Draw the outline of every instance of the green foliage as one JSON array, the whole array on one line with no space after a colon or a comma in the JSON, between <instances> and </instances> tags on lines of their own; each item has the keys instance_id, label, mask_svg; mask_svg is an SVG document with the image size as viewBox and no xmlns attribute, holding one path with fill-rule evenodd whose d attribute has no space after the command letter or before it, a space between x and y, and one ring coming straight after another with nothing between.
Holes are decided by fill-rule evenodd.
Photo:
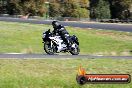
<instances>
[{"instance_id":1,"label":"green foliage","mask_svg":"<svg viewBox=\"0 0 132 88\"><path fill-rule=\"evenodd\" d=\"M89 17L88 10L87 11L88 5L88 0L67 0L63 1L57 0L50 0L48 4L46 4L46 1L48 0L9 0L7 6L7 10L8 14L13 15L18 14L22 15L26 15L30 13L30 15L36 15L43 16L47 14L48 14L52 17L62 17L60 16L65 17ZM0 8L2 8L1 5Z\"/></svg>"},{"instance_id":2,"label":"green foliage","mask_svg":"<svg viewBox=\"0 0 132 88\"><path fill-rule=\"evenodd\" d=\"M96 18L101 19L110 19L111 18L110 7L108 1L104 0L98 0L98 2L96 3L92 2L90 3L94 3L92 7L91 5L91 18L95 18L94 19Z\"/></svg>"},{"instance_id":3,"label":"green foliage","mask_svg":"<svg viewBox=\"0 0 132 88\"><path fill-rule=\"evenodd\" d=\"M89 18L89 14L87 9L83 8L79 8L75 10L75 16L79 18L83 17L84 18Z\"/></svg>"},{"instance_id":4,"label":"green foliage","mask_svg":"<svg viewBox=\"0 0 132 88\"><path fill-rule=\"evenodd\" d=\"M53 17L73 17L84 18L89 17L89 9L90 11L90 17L96 19L96 18L101 19L117 18L122 19L127 19L132 18L132 0L49 0L50 3L46 5L46 3L44 3L48 0L7 0L7 6L2 7L2 3L4 3L4 0L1 0L0 4L0 13L7 13L11 15L18 14L25 15L29 13L32 15L44 16L44 14L49 13L50 16ZM7 11L4 10L6 9Z\"/></svg>"},{"instance_id":5,"label":"green foliage","mask_svg":"<svg viewBox=\"0 0 132 88\"><path fill-rule=\"evenodd\" d=\"M132 5L132 0L109 0L110 4L111 4L111 8L112 18L126 19L130 17L131 16L130 13L130 9Z\"/></svg>"},{"instance_id":6,"label":"green foliage","mask_svg":"<svg viewBox=\"0 0 132 88\"><path fill-rule=\"evenodd\" d=\"M84 5L86 4L81 4L84 6L83 8L80 4L79 6L79 3L70 1L66 1L64 2L62 8L63 6L63 10L61 11L63 11L63 15L61 16L66 17L75 17L82 18L80 17L85 18L89 17L88 10L85 8L84 9L85 6Z\"/></svg>"},{"instance_id":7,"label":"green foliage","mask_svg":"<svg viewBox=\"0 0 132 88\"><path fill-rule=\"evenodd\" d=\"M76 12L77 6L78 8L77 4L74 3L69 1L65 1L62 7L63 7L64 11L63 9L64 13L63 11L63 17L76 17L77 13Z\"/></svg>"},{"instance_id":8,"label":"green foliage","mask_svg":"<svg viewBox=\"0 0 132 88\"><path fill-rule=\"evenodd\" d=\"M19 13L20 4L19 6L20 1L18 0L11 0L10 3L9 2L7 6L8 14L13 15Z\"/></svg>"},{"instance_id":9,"label":"green foliage","mask_svg":"<svg viewBox=\"0 0 132 88\"><path fill-rule=\"evenodd\" d=\"M46 11L46 8L44 6L44 0L11 0L7 8L8 9L8 13L11 15L18 14L27 15L25 14L31 13L31 15L38 15L42 16Z\"/></svg>"},{"instance_id":10,"label":"green foliage","mask_svg":"<svg viewBox=\"0 0 132 88\"><path fill-rule=\"evenodd\" d=\"M61 13L60 8L61 8L59 3L51 3L49 9L51 10L49 11L50 17L57 17L61 16Z\"/></svg>"},{"instance_id":11,"label":"green foliage","mask_svg":"<svg viewBox=\"0 0 132 88\"><path fill-rule=\"evenodd\" d=\"M98 19L107 18L111 18L109 17L113 18L126 19L127 19L132 17L132 12L131 14L132 10L132 0L90 0L90 14L91 18L100 18Z\"/></svg>"},{"instance_id":12,"label":"green foliage","mask_svg":"<svg viewBox=\"0 0 132 88\"><path fill-rule=\"evenodd\" d=\"M82 8L83 7L87 8L89 5L89 0L80 0L80 4Z\"/></svg>"}]
</instances>

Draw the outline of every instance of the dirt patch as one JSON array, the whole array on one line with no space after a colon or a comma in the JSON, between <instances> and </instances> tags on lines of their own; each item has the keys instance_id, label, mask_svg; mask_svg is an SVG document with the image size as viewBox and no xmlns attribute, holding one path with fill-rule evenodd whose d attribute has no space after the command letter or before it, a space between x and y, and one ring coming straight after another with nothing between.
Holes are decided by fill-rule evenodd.
<instances>
[{"instance_id":1,"label":"dirt patch","mask_svg":"<svg viewBox=\"0 0 132 88\"><path fill-rule=\"evenodd\" d=\"M28 54L32 54L33 52L32 48L28 47L30 48L26 48L22 50L22 53Z\"/></svg>"},{"instance_id":2,"label":"dirt patch","mask_svg":"<svg viewBox=\"0 0 132 88\"><path fill-rule=\"evenodd\" d=\"M112 36L113 35L114 37L115 33L111 32L96 32L97 35L111 35Z\"/></svg>"},{"instance_id":3,"label":"dirt patch","mask_svg":"<svg viewBox=\"0 0 132 88\"><path fill-rule=\"evenodd\" d=\"M119 33L109 32L105 32L100 31L96 32L96 35L103 36L110 36L110 37L118 40L122 40L123 42L123 40L126 41L127 40L132 41L132 35L123 34Z\"/></svg>"}]
</instances>

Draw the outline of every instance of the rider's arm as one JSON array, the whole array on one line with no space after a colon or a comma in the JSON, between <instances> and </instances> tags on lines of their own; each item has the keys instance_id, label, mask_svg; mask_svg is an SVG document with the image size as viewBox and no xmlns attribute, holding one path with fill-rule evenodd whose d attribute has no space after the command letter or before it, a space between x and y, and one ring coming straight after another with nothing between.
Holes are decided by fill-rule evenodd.
<instances>
[{"instance_id":1,"label":"rider's arm","mask_svg":"<svg viewBox=\"0 0 132 88\"><path fill-rule=\"evenodd\" d=\"M52 34L56 34L55 29L54 31L53 29Z\"/></svg>"},{"instance_id":2,"label":"rider's arm","mask_svg":"<svg viewBox=\"0 0 132 88\"><path fill-rule=\"evenodd\" d=\"M56 30L55 28L52 32L53 35L56 35L58 32L57 28Z\"/></svg>"},{"instance_id":3,"label":"rider's arm","mask_svg":"<svg viewBox=\"0 0 132 88\"><path fill-rule=\"evenodd\" d=\"M60 25L59 28L59 30L57 31L61 32L66 30L64 26Z\"/></svg>"}]
</instances>

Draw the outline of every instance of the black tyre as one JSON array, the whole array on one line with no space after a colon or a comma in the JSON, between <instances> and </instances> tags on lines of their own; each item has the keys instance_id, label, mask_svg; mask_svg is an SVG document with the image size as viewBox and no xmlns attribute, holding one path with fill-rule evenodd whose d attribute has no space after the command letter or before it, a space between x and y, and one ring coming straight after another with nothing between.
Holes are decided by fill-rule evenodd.
<instances>
[{"instance_id":1,"label":"black tyre","mask_svg":"<svg viewBox=\"0 0 132 88\"><path fill-rule=\"evenodd\" d=\"M47 40L44 44L44 49L46 53L50 55L54 55L54 46L51 46L51 43L48 41Z\"/></svg>"},{"instance_id":2,"label":"black tyre","mask_svg":"<svg viewBox=\"0 0 132 88\"><path fill-rule=\"evenodd\" d=\"M73 45L74 44L75 46L76 47L71 47L70 53L73 55L78 55L80 51L79 47L76 43L71 44Z\"/></svg>"}]
</instances>

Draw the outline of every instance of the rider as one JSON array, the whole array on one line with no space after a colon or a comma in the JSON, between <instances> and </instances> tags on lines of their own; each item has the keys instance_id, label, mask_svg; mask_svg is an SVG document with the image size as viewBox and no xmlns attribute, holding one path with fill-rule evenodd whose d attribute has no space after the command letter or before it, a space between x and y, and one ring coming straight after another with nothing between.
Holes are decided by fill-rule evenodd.
<instances>
[{"instance_id":1,"label":"rider","mask_svg":"<svg viewBox=\"0 0 132 88\"><path fill-rule=\"evenodd\" d=\"M53 21L52 23L53 29L54 27L53 34L56 35L57 35L58 33L59 37L60 35L63 40L67 45L68 49L70 49L70 43L69 39L70 35L69 34L63 25L62 25L57 21Z\"/></svg>"}]
</instances>

